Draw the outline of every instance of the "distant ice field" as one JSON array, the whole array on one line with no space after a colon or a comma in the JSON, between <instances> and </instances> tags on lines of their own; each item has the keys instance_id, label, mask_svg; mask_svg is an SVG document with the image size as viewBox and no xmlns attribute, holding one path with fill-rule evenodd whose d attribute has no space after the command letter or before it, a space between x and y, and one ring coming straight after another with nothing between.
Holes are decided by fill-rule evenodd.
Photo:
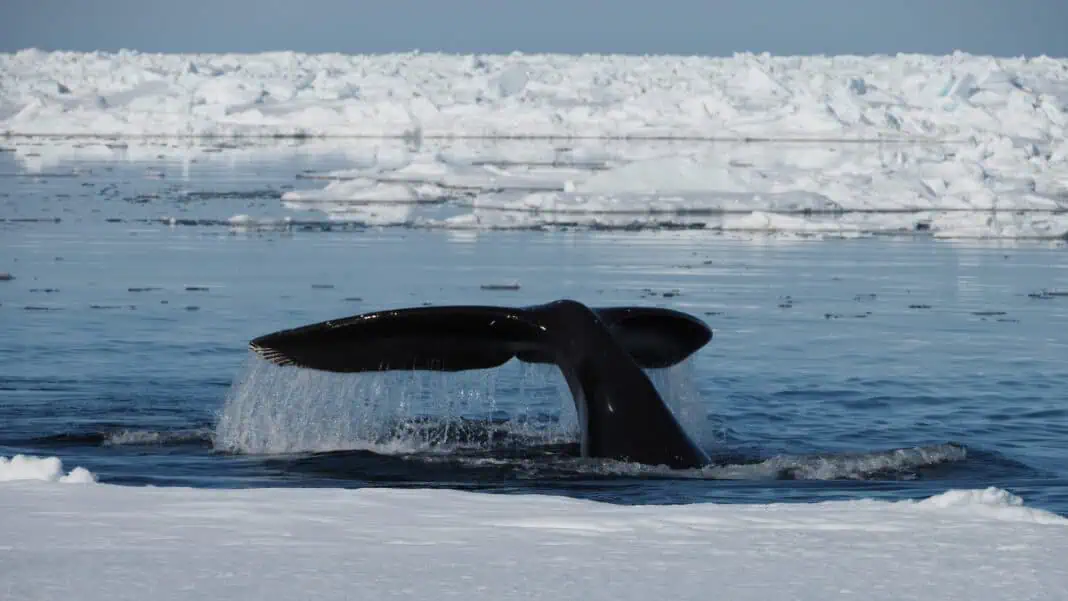
<instances>
[{"instance_id":1,"label":"distant ice field","mask_svg":"<svg viewBox=\"0 0 1068 601\"><path fill-rule=\"evenodd\" d=\"M1058 239L1068 234L1068 61L1043 57L1010 59L963 54L874 56L792 57L740 54L728 58L546 55L466 56L419 53L361 56L272 53L244 55L43 52L29 50L0 56L0 130L22 147L30 135L50 137L48 156L132 153L147 140L214 140L236 145L263 138L340 138L349 141L332 145L355 160L334 170L310 174L320 185L283 192L284 207L347 223L462 229L569 227L606 228L681 227L778 235L847 236L908 233L955 238ZM556 143L521 145L491 147L501 139L552 140ZM607 142L620 137L660 141L626 148ZM750 144L670 144L671 140L746 142ZM255 226L255 214L220 216ZM383 138L403 140L401 152L386 148Z\"/></svg>"},{"instance_id":2,"label":"distant ice field","mask_svg":"<svg viewBox=\"0 0 1068 601\"><path fill-rule=\"evenodd\" d=\"M288 52L256 54L177 54L44 52L30 49L0 57L0 130L16 134L291 136L387 136L592 137L873 139L989 139L1006 136L1033 141L1065 140L1068 73L1065 60L1049 58L1002 58L968 55L822 56L800 57L741 54L723 58L667 56L461 55L418 53L379 55L304 54Z\"/></svg>"},{"instance_id":3,"label":"distant ice field","mask_svg":"<svg viewBox=\"0 0 1068 601\"><path fill-rule=\"evenodd\" d=\"M1068 234L1068 162L1061 152L1004 138L989 142L739 142L554 140L299 140L278 142L247 140L203 142L175 140L18 138L7 141L3 176L44 181L70 177L85 185L74 196L127 202L91 206L98 216L180 223L194 214L199 221L257 229L309 226L343 229L376 226L450 230L553 229L614 230L653 229L696 229L724 235L832 238L886 236L961 239L1064 240ZM208 169L236 164L260 166L265 177L226 192L231 202L211 201L195 180ZM121 198L113 183L91 188L117 164L143 166ZM9 202L0 219L48 219L57 206ZM295 173L269 173L272 157L301 163ZM61 208L72 219L88 205L72 201Z\"/></svg>"}]
</instances>

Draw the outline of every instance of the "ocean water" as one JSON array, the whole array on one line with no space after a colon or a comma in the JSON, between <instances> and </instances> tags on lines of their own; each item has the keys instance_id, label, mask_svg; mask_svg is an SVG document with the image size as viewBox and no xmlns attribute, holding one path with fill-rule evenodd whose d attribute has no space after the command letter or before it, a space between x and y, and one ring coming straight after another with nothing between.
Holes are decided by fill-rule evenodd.
<instances>
[{"instance_id":1,"label":"ocean water","mask_svg":"<svg viewBox=\"0 0 1068 601\"><path fill-rule=\"evenodd\" d=\"M8 143L14 151L0 154L0 270L15 277L0 285L0 454L56 455L116 484L209 487L286 486L437 486L511 493L563 494L622 503L765 502L930 496L949 488L999 486L1024 497L1029 504L1068 515L1068 252L1063 243L943 241L923 237L826 240L756 236L732 238L694 230L592 231L455 231L403 228L339 227L311 214L295 215L295 226L262 229L231 227L229 215L291 216L278 199L285 189L323 186L298 174L349 166L345 152L306 152L302 147L202 148L163 146L154 152L57 156ZM570 297L592 305L658 305L686 311L704 319L715 331L712 342L679 368L651 374L689 430L716 459L708 469L677 471L576 458L574 409L555 370L512 363L499 370L472 373L334 376L266 366L247 353L247 340L275 330L377 309L428 304L531 304Z\"/></svg>"}]
</instances>

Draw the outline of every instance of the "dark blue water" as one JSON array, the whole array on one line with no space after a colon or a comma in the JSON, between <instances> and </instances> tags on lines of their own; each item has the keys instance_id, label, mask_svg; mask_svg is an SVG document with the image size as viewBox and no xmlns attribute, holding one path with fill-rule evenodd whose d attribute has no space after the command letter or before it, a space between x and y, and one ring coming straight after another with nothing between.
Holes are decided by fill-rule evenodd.
<instances>
[{"instance_id":1,"label":"dark blue water","mask_svg":"<svg viewBox=\"0 0 1068 601\"><path fill-rule=\"evenodd\" d=\"M285 215L277 196L288 188L322 186L295 176L305 170L344 167L344 153L194 154L170 147L135 157L64 158L33 165L33 149L0 155L0 270L15 276L0 285L0 454L56 455L113 483L197 486L442 486L503 492L550 492L626 503L810 501L837 498L927 496L949 488L999 486L1021 495L1031 504L1068 515L1068 295L1068 250L1062 244L953 242L922 238L838 240L731 239L695 231L538 231L454 232L424 229L298 226L277 230L233 230L222 222L233 214ZM278 329L387 307L454 303L531 304L566 297L594 305L651 304L689 311L714 328L715 339L682 368L653 375L689 428L718 461L708 470L678 472L578 459L574 455L573 410L555 371L511 365L492 373L331 377L269 368L249 359L247 340ZM519 289L484 289L515 282Z\"/></svg>"}]
</instances>

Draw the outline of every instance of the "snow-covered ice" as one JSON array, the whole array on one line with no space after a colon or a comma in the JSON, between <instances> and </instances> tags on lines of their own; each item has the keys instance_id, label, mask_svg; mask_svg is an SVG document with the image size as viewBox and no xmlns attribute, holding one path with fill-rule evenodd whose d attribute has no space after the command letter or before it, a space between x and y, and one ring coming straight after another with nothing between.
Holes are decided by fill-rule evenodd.
<instances>
[{"instance_id":1,"label":"snow-covered ice","mask_svg":"<svg viewBox=\"0 0 1068 601\"><path fill-rule=\"evenodd\" d=\"M255 54L178 54L45 52L31 49L0 57L0 130L20 134L473 136L624 136L806 138L966 138L970 136L1008 135L1035 140L1065 140L1068 61L1044 57L1011 59L968 55L825 56L793 57L741 54L723 58L666 56L456 55L417 53L378 55L303 54L290 52Z\"/></svg>"},{"instance_id":2,"label":"snow-covered ice","mask_svg":"<svg viewBox=\"0 0 1068 601\"><path fill-rule=\"evenodd\" d=\"M0 456L0 482L5 482L19 480L31 480L54 481L69 483L87 483L95 481L95 476L85 468L76 467L68 473L64 473L61 459L54 457L38 457L22 455L16 455L10 458Z\"/></svg>"},{"instance_id":3,"label":"snow-covered ice","mask_svg":"<svg viewBox=\"0 0 1068 601\"><path fill-rule=\"evenodd\" d=\"M244 55L43 52L28 50L0 56L0 132L17 135L120 136L124 141L54 140L46 151L14 149L32 171L65 154L99 157L118 152L139 157L144 136L385 136L405 139L405 149L353 153L353 169L322 174L322 189L292 191L282 197L284 208L319 211L332 219L374 224L456 228L685 226L728 232L846 236L913 233L951 238L1063 239L1068 233L1068 60L1043 57L1008 59L964 54L875 56L789 57L743 54L727 57L509 55L469 56L417 53L364 56L271 53ZM566 137L568 147L498 151L473 139L540 137ZM687 145L643 142L621 152L605 139L612 136L706 141ZM769 143L711 144L708 140L773 140ZM426 205L448 205L448 210L427 215Z\"/></svg>"},{"instance_id":4,"label":"snow-covered ice","mask_svg":"<svg viewBox=\"0 0 1068 601\"><path fill-rule=\"evenodd\" d=\"M1026 506L1021 498L1002 489L952 490L920 501L839 501L809 504L625 506L551 496L486 494L441 490L358 489L275 489L221 490L62 484L24 481L0 483L0 591L9 599L156 600L213 598L270 600L314 597L319 600L401 598L644 600L654 598L794 599L941 600L1062 599L1068 584L1068 519Z\"/></svg>"},{"instance_id":5,"label":"snow-covered ice","mask_svg":"<svg viewBox=\"0 0 1068 601\"><path fill-rule=\"evenodd\" d=\"M1033 145L1018 145L1005 138L985 143L972 143L951 147L936 145L884 145L880 147L746 144L667 147L629 159L605 161L595 169L570 166L477 164L445 155L416 154L400 167L373 165L320 175L329 181L321 189L286 192L281 199L289 209L316 209L334 218L382 225L403 224L460 228L498 228L567 225L611 226L699 224L701 228L726 232L844 235L921 233L950 238L1060 238L1068 234L1068 157L1042 155ZM445 218L421 219L413 209L420 203L448 200L459 210Z\"/></svg>"}]
</instances>

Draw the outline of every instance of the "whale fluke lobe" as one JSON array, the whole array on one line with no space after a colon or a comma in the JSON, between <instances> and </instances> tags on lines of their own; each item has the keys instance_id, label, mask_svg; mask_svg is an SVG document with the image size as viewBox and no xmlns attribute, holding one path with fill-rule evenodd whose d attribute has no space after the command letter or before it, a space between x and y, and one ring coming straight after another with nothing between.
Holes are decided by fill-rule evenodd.
<instances>
[{"instance_id":1,"label":"whale fluke lobe","mask_svg":"<svg viewBox=\"0 0 1068 601\"><path fill-rule=\"evenodd\" d=\"M251 341L250 348L272 363L343 373L399 370L458 371L499 367L524 350L537 348L537 338L540 332L535 324L523 318L521 310L492 307L421 307L409 309L389 310L322 322L262 336Z\"/></svg>"},{"instance_id":2,"label":"whale fluke lobe","mask_svg":"<svg viewBox=\"0 0 1068 601\"><path fill-rule=\"evenodd\" d=\"M616 307L593 309L621 345L643 369L664 368L673 366L683 361L710 341L713 333L703 322L694 317L684 313L667 309L656 308Z\"/></svg>"},{"instance_id":3,"label":"whale fluke lobe","mask_svg":"<svg viewBox=\"0 0 1068 601\"><path fill-rule=\"evenodd\" d=\"M515 358L523 362L556 364L564 374L576 405L582 433L582 455L689 469L707 464L710 458L689 438L642 369L670 367L682 361L711 341L712 332L702 321L685 313L663 308L628 307L590 308L575 301L563 300L541 305L517 308L486 306L441 306L387 310L317 323L261 336L250 341L249 348L271 363L331 372L406 371L414 370L453 371L495 368Z\"/></svg>"}]
</instances>

